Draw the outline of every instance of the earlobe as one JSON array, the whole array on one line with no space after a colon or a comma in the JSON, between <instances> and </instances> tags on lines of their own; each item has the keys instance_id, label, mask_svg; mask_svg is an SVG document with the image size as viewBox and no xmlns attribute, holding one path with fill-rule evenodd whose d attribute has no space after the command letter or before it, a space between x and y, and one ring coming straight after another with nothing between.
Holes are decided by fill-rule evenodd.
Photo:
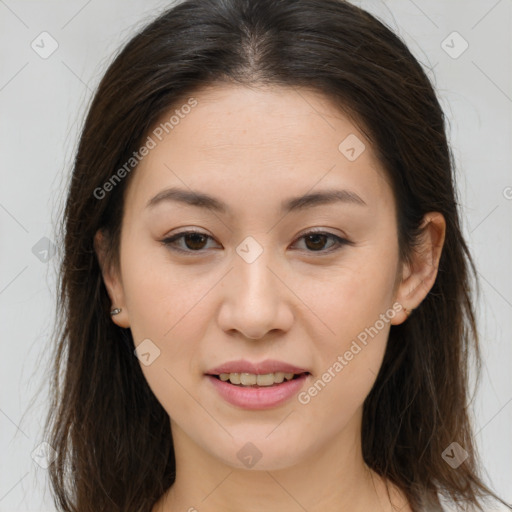
<instances>
[{"instance_id":1,"label":"earlobe","mask_svg":"<svg viewBox=\"0 0 512 512\"><path fill-rule=\"evenodd\" d=\"M437 275L439 263L445 238L446 224L443 215L438 212L430 212L425 215L421 225L422 231L418 245L413 248L409 262L403 264L403 273L401 282L397 290L395 300L402 306L402 313L395 316L391 323L395 325L403 323L408 317L413 309L417 308L428 294L435 282Z\"/></svg>"},{"instance_id":2,"label":"earlobe","mask_svg":"<svg viewBox=\"0 0 512 512\"><path fill-rule=\"evenodd\" d=\"M99 229L94 238L94 247L98 260L101 271L104 284L112 304L109 312L105 312L111 317L113 322L118 326L126 328L130 326L128 314L125 304L124 297L124 292L121 280L116 269L114 269L107 258L106 235Z\"/></svg>"}]
</instances>

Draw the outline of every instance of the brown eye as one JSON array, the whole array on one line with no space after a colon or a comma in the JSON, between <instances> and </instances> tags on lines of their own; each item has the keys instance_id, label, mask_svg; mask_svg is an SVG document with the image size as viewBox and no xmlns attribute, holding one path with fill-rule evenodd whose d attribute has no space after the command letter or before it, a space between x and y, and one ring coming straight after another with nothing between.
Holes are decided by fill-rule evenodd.
<instances>
[{"instance_id":1,"label":"brown eye","mask_svg":"<svg viewBox=\"0 0 512 512\"><path fill-rule=\"evenodd\" d=\"M194 250L199 250L203 249L206 241L208 237L202 234L196 233L190 233L184 235L183 239L185 244L187 248Z\"/></svg>"},{"instance_id":2,"label":"brown eye","mask_svg":"<svg viewBox=\"0 0 512 512\"><path fill-rule=\"evenodd\" d=\"M308 235L305 238L306 242L306 246L313 251L322 250L327 242L329 238L326 234L318 234L314 234Z\"/></svg>"},{"instance_id":3,"label":"brown eye","mask_svg":"<svg viewBox=\"0 0 512 512\"><path fill-rule=\"evenodd\" d=\"M204 252L208 241L214 239L205 233L194 231L189 231L176 234L161 241L161 243L174 251L191 254ZM354 245L348 240L327 232L310 232L302 236L297 240L305 240L306 252L314 253L315 252L326 254L334 251L345 245ZM325 247L329 240L332 242L327 248Z\"/></svg>"},{"instance_id":4,"label":"brown eye","mask_svg":"<svg viewBox=\"0 0 512 512\"><path fill-rule=\"evenodd\" d=\"M204 249L208 239L213 239L210 236L200 232L194 231L189 231L176 234L161 241L164 245L169 247L173 250L186 253L200 252ZM184 242L178 245L177 242Z\"/></svg>"},{"instance_id":5,"label":"brown eye","mask_svg":"<svg viewBox=\"0 0 512 512\"><path fill-rule=\"evenodd\" d=\"M328 232L311 232L302 236L298 240L304 239L307 252L316 252L327 253L332 252L344 245L352 245L352 242ZM326 244L330 239L332 242L328 248L324 248Z\"/></svg>"}]
</instances>

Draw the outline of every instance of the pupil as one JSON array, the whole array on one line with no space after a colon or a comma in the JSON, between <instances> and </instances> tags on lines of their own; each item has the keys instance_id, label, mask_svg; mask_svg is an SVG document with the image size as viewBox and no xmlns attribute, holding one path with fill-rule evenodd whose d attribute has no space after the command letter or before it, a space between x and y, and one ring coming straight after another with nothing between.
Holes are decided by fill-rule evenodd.
<instances>
[{"instance_id":1,"label":"pupil","mask_svg":"<svg viewBox=\"0 0 512 512\"><path fill-rule=\"evenodd\" d=\"M185 238L187 247L190 249L201 249L202 247L201 242L199 242L200 247L194 246L194 243L198 243L198 239L202 239L204 246L204 239L206 238L204 235L200 234L187 234ZM188 242L192 239L192 245Z\"/></svg>"},{"instance_id":2,"label":"pupil","mask_svg":"<svg viewBox=\"0 0 512 512\"><path fill-rule=\"evenodd\" d=\"M308 235L306 238L306 245L310 248L316 249L320 249L325 245L325 241L326 235L322 234L311 234L313 235ZM308 241L312 241L311 240L313 241L313 247L308 246ZM319 247L318 245L318 239L320 239Z\"/></svg>"}]
</instances>

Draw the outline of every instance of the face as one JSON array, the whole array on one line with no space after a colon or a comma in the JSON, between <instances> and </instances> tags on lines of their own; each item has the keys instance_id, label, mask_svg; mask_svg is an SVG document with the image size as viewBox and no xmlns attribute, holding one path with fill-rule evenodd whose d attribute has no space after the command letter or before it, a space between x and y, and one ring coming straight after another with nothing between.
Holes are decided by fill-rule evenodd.
<instances>
[{"instance_id":1,"label":"face","mask_svg":"<svg viewBox=\"0 0 512 512\"><path fill-rule=\"evenodd\" d=\"M146 381L170 417L173 433L185 435L203 452L234 467L244 468L244 449L250 456L251 442L262 455L257 469L278 469L288 467L335 443L342 433L360 428L362 404L373 384L382 361L391 324L401 323L406 317L397 302L402 268L399 262L396 216L393 194L369 141L357 127L323 96L309 91L280 88L253 89L227 85L207 88L195 94L195 106L181 109L170 127L152 130L149 153L141 160L126 191L118 270L105 277L114 306L124 308L113 321L131 329ZM241 386L208 374L237 373L246 372L246 384L254 383L252 374L277 374L260 378L261 387ZM184 201L184 195L193 193L211 196L216 201L210 202ZM300 375L289 381L278 372ZM170 121L174 108L161 121ZM284 378L283 384L264 385ZM241 367L240 359L254 365ZM232 368L217 369L234 361ZM259 364L272 359L275 365Z\"/></svg>"}]
</instances>

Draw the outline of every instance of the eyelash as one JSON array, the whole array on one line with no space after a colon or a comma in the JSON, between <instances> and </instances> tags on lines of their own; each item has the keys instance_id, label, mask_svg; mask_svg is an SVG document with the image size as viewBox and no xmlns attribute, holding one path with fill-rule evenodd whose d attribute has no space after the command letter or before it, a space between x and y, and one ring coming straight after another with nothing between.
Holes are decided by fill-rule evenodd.
<instances>
[{"instance_id":1,"label":"eyelash","mask_svg":"<svg viewBox=\"0 0 512 512\"><path fill-rule=\"evenodd\" d=\"M171 236L161 240L162 244L173 251L190 255L195 253L200 254L204 252L204 249L198 250L185 250L172 245L178 240L183 239L188 235L200 235L210 239L214 238L200 231L185 231ZM304 234L296 240L300 240L312 235L324 235L336 242L329 249L316 251L305 251L313 254L318 253L326 255L336 251L347 245L353 245L353 242L328 232L320 231L311 231Z\"/></svg>"}]
</instances>

